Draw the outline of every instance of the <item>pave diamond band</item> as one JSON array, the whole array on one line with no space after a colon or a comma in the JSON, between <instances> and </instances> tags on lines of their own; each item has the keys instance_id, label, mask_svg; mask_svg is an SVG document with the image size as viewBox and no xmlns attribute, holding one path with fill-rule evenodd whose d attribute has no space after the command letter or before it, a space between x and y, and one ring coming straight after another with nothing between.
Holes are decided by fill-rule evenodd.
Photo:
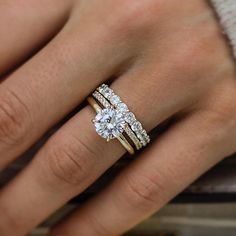
<instances>
[{"instance_id":1,"label":"pave diamond band","mask_svg":"<svg viewBox=\"0 0 236 236\"><path fill-rule=\"evenodd\" d=\"M97 133L108 141L111 139L117 138L126 149L129 153L134 154L134 148L138 150L142 147L147 145L150 141L150 138L146 131L142 126L142 124L138 121L133 113L129 110L127 105L123 102L122 102L120 97L114 93L114 92L107 84L103 84L96 89L88 99L89 104L96 110L97 114L93 122Z\"/></svg>"}]
</instances>

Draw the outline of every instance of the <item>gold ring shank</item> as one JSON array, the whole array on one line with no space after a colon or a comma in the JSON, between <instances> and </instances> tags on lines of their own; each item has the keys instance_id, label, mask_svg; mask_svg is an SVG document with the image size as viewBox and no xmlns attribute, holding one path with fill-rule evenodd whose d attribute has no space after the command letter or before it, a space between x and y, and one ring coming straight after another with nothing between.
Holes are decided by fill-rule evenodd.
<instances>
[{"instance_id":1,"label":"gold ring shank","mask_svg":"<svg viewBox=\"0 0 236 236\"><path fill-rule=\"evenodd\" d=\"M97 113L99 113L102 109L93 97L88 97L87 100L88 102L91 106L96 112Z\"/></svg>"},{"instance_id":2,"label":"gold ring shank","mask_svg":"<svg viewBox=\"0 0 236 236\"><path fill-rule=\"evenodd\" d=\"M122 145L130 154L134 154L135 153L134 149L130 143L128 141L122 133L121 135L117 137L117 138ZM91 96L87 98L88 103L90 104L92 108L96 111L96 113L100 112L102 109L102 108L93 97L92 98Z\"/></svg>"}]
</instances>

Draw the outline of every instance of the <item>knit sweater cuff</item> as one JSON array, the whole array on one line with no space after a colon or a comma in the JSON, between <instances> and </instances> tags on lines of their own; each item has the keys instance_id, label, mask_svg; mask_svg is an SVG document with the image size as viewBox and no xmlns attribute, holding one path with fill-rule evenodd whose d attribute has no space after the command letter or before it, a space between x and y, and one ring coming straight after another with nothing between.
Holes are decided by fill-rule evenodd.
<instances>
[{"instance_id":1,"label":"knit sweater cuff","mask_svg":"<svg viewBox=\"0 0 236 236\"><path fill-rule=\"evenodd\" d=\"M217 13L219 16L221 20L221 23L225 33L228 37L232 46L235 58L236 58L236 0L211 0L212 3L215 8Z\"/></svg>"}]
</instances>

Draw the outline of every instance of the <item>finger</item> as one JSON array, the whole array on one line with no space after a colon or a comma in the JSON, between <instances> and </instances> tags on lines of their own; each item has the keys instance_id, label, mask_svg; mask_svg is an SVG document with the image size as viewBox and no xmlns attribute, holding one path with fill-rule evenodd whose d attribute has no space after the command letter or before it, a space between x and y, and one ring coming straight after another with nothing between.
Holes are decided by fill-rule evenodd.
<instances>
[{"instance_id":1,"label":"finger","mask_svg":"<svg viewBox=\"0 0 236 236\"><path fill-rule=\"evenodd\" d=\"M236 132L231 130L236 130L234 119L231 114L236 114L235 108L231 105L236 103L231 99L230 106L224 107L227 112L222 115L221 111L222 107L219 103L209 111L203 111L192 114L185 119L175 125L148 149L142 154L140 158L133 163L122 173L116 179L109 187L82 206L67 219L52 230L52 235L84 235L88 236L93 235L120 235L158 210L180 192L200 175L210 168L224 157L232 154L235 150L235 144Z\"/></svg>"},{"instance_id":2,"label":"finger","mask_svg":"<svg viewBox=\"0 0 236 236\"><path fill-rule=\"evenodd\" d=\"M23 2L21 1L2 1L0 5L0 33L1 37L0 44L0 74L6 73L8 70L27 58L37 49L49 40L63 25L67 19L70 7L72 1L66 1L44 0L42 1Z\"/></svg>"},{"instance_id":3,"label":"finger","mask_svg":"<svg viewBox=\"0 0 236 236\"><path fill-rule=\"evenodd\" d=\"M50 214L74 196L85 189L89 185L121 156L123 155L125 151L122 146L115 141L107 143L96 134L91 124L91 120L94 115L94 111L89 107L84 109L68 123L58 131L25 169L3 189L0 195L0 208L6 217L0 217L0 235L23 235L27 233ZM42 207L32 207L37 205Z\"/></svg>"},{"instance_id":4,"label":"finger","mask_svg":"<svg viewBox=\"0 0 236 236\"><path fill-rule=\"evenodd\" d=\"M43 219L70 199L85 189L101 175L106 170L123 155L125 151L118 141L112 141L108 143L99 137L96 133L91 123L94 113L91 108L85 108L76 115L55 134L33 160L2 192L0 196L0 209L5 210L7 216L0 220L0 229L5 233L11 233L12 227L8 227L14 222L14 232L25 233L40 222ZM147 110L139 109L138 97L131 98L136 94L152 94L158 89L153 87L147 91L140 86L135 87L135 91L125 90L126 87L131 87L133 83L130 76L138 76L132 73L115 81L112 86L127 104L135 110L137 117L142 123L144 116L147 120L144 127L149 130L155 127L162 119L166 119L173 111L182 109L183 103L174 103L166 100L166 105L168 109L161 106L163 100L156 100L155 111L159 109L159 116L156 116L156 120L146 116L148 110L153 108L153 97L146 97L146 102ZM45 207L40 207L32 209L36 205L42 205ZM13 196L18 196L17 199Z\"/></svg>"},{"instance_id":5,"label":"finger","mask_svg":"<svg viewBox=\"0 0 236 236\"><path fill-rule=\"evenodd\" d=\"M99 84L111 76L120 68L121 63L131 56L123 47L123 43L121 39L113 40L108 34L106 29L99 29L95 30L97 22L93 22L93 24L84 26L83 21L78 23L71 20L55 38L42 50L29 61L8 77L0 86L0 156L5 158L0 159L0 170L32 144L49 128L82 102L87 95Z\"/></svg>"}]
</instances>

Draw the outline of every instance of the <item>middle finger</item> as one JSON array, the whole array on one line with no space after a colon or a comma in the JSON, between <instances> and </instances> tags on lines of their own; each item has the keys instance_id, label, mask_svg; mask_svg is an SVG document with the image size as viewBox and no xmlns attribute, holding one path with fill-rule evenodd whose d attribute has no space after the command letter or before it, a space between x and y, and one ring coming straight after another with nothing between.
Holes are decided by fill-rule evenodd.
<instances>
[{"instance_id":1,"label":"middle finger","mask_svg":"<svg viewBox=\"0 0 236 236\"><path fill-rule=\"evenodd\" d=\"M113 75L120 64L125 58L129 54L123 50L120 53L119 42L109 37L106 27L95 30L93 25L87 25L85 29L83 24L76 22L76 31L74 30L75 22L69 22L61 32L42 50L29 61L12 74L4 81L0 85L0 158L0 170L2 169L17 156L36 141L43 133L79 104L89 92L97 86L102 81ZM111 45L108 48L107 44Z\"/></svg>"}]
</instances>

